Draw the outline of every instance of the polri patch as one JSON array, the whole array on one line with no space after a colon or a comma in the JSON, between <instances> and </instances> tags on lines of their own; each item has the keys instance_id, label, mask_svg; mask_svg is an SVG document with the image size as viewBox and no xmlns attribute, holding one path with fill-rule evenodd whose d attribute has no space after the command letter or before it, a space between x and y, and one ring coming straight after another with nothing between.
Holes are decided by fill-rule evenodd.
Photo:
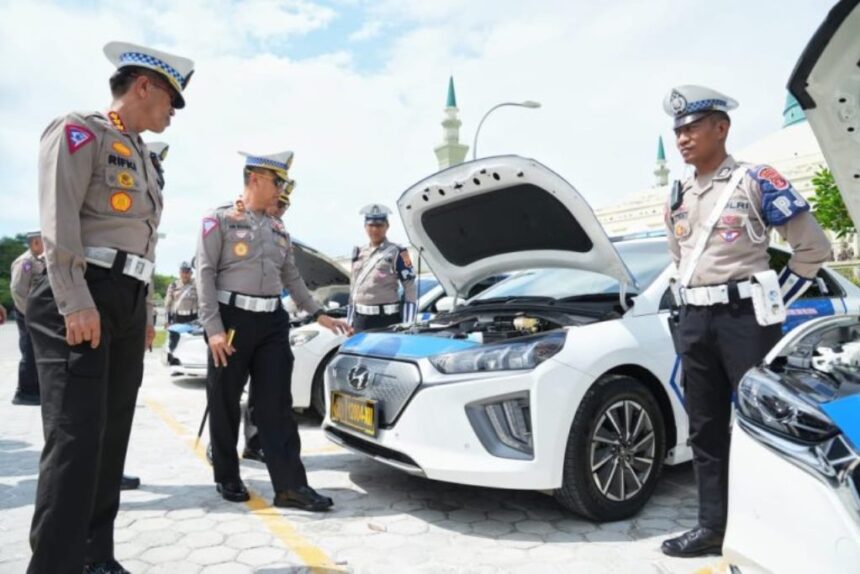
<instances>
[{"instance_id":1,"label":"polri patch","mask_svg":"<svg viewBox=\"0 0 860 574\"><path fill-rule=\"evenodd\" d=\"M65 133L70 156L89 143L95 140L95 136L92 131L85 127L77 124L67 124L65 127Z\"/></svg>"},{"instance_id":2,"label":"polri patch","mask_svg":"<svg viewBox=\"0 0 860 574\"><path fill-rule=\"evenodd\" d=\"M219 226L217 219L209 217L205 217L202 222L202 234L204 238L215 229Z\"/></svg>"}]
</instances>

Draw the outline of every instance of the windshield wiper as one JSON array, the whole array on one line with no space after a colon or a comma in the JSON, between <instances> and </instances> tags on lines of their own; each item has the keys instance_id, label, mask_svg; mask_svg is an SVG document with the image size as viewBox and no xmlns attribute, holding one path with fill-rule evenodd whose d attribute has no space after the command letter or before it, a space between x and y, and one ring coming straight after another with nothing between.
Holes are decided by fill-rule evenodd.
<instances>
[{"instance_id":1,"label":"windshield wiper","mask_svg":"<svg viewBox=\"0 0 860 574\"><path fill-rule=\"evenodd\" d=\"M567 297L560 299L559 302L565 303L569 302L590 301L616 301L619 297L619 293L616 292L612 293L599 293L579 295ZM636 292L626 293L628 298L634 297L640 294Z\"/></svg>"},{"instance_id":2,"label":"windshield wiper","mask_svg":"<svg viewBox=\"0 0 860 574\"><path fill-rule=\"evenodd\" d=\"M507 296L505 297L499 297L475 300L469 303L469 306L485 305L490 304L528 303L547 304L552 304L556 302L556 298L545 296Z\"/></svg>"}]
</instances>

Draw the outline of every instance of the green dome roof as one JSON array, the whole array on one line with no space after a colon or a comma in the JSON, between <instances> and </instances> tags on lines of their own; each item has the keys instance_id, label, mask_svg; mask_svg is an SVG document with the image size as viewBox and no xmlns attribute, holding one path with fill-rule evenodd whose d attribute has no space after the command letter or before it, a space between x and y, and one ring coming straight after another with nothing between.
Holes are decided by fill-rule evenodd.
<instances>
[{"instance_id":1,"label":"green dome roof","mask_svg":"<svg viewBox=\"0 0 860 574\"><path fill-rule=\"evenodd\" d=\"M787 94L783 114L784 121L783 126L784 128L807 120L804 112L796 98L790 93Z\"/></svg>"}]
</instances>

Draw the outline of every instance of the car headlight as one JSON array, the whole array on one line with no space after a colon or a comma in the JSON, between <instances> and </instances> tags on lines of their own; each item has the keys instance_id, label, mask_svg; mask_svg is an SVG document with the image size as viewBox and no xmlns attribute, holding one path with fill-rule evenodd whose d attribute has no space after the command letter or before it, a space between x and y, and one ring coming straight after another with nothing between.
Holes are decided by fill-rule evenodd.
<instances>
[{"instance_id":1,"label":"car headlight","mask_svg":"<svg viewBox=\"0 0 860 574\"><path fill-rule=\"evenodd\" d=\"M837 434L838 430L830 421L828 417L814 406L806 402L777 379L772 377L765 371L754 369L745 374L738 388L738 404L741 415L750 421L788 438L805 442L820 442Z\"/></svg>"},{"instance_id":2,"label":"car headlight","mask_svg":"<svg viewBox=\"0 0 860 574\"><path fill-rule=\"evenodd\" d=\"M523 338L508 342L490 344L472 349L437 355L429 358L430 363L441 372L446 374L467 373L487 371L522 370L532 369L559 352L564 345L566 335L562 332Z\"/></svg>"},{"instance_id":3,"label":"car headlight","mask_svg":"<svg viewBox=\"0 0 860 574\"><path fill-rule=\"evenodd\" d=\"M290 345L293 347L297 347L305 344L313 339L319 335L319 331L313 330L304 330L295 332L290 335Z\"/></svg>"}]
</instances>

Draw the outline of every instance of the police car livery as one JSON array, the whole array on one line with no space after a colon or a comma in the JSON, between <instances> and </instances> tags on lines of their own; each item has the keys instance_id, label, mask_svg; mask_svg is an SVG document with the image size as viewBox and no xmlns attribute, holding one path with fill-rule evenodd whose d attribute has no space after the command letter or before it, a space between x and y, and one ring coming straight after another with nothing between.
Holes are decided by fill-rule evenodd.
<instances>
[{"instance_id":1,"label":"police car livery","mask_svg":"<svg viewBox=\"0 0 860 574\"><path fill-rule=\"evenodd\" d=\"M407 233L449 294L464 293L482 277L505 272L517 272L458 308L412 328L359 334L346 341L325 372L328 408L323 430L332 441L414 475L462 484L552 492L565 507L594 520L617 520L636 513L652 494L664 463L674 465L690 459L682 383L668 328L670 260L665 237L609 239L585 200L566 180L536 161L515 156L503 156L464 163L431 176L408 189L397 202ZM860 309L860 291L844 279L825 269L790 312L793 321ZM773 248L771 266L780 270L789 254Z\"/></svg>"}]
</instances>

